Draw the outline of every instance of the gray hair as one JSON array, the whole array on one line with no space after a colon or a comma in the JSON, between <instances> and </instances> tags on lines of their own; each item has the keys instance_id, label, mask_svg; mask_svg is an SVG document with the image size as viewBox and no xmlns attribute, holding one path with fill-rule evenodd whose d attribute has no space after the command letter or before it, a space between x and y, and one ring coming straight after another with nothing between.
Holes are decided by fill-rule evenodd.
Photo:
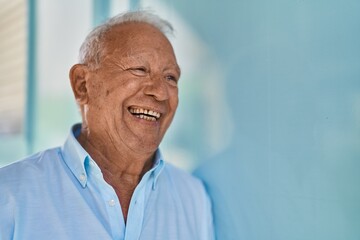
<instances>
[{"instance_id":1,"label":"gray hair","mask_svg":"<svg viewBox=\"0 0 360 240\"><path fill-rule=\"evenodd\" d=\"M162 19L156 15L147 11L141 10L140 11L128 12L116 15L108 20L104 23L98 26L91 31L87 36L80 48L79 57L79 62L83 64L88 64L91 66L97 67L99 63L102 52L104 49L104 41L105 37L110 30L114 27L122 24L131 22L146 23L151 25L159 30L166 36L169 34L173 34L173 28L171 24L165 20Z\"/></svg>"}]
</instances>

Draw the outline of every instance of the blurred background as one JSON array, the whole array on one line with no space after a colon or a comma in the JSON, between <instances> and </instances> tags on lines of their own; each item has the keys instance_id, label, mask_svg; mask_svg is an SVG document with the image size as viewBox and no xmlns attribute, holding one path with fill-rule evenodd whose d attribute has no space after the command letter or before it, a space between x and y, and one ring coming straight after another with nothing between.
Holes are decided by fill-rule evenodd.
<instances>
[{"instance_id":1,"label":"blurred background","mask_svg":"<svg viewBox=\"0 0 360 240\"><path fill-rule=\"evenodd\" d=\"M40 150L61 145L70 131L70 127L80 119L68 79L69 68L77 62L78 50L87 33L96 25L119 12L137 9L147 9L170 21L175 29L175 36L171 38L183 73L180 82L180 104L176 117L161 146L166 160L202 178L213 201L214 219L218 239L315 240L360 240L360 1L356 0L241 0L237 1L189 0L73 0L0 0L0 167Z\"/></svg>"}]
</instances>

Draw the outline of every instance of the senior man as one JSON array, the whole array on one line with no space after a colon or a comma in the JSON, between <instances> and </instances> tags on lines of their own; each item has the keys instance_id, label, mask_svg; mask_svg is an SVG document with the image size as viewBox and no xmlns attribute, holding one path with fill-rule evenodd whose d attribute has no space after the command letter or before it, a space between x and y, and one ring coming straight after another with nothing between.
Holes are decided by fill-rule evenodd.
<instances>
[{"instance_id":1,"label":"senior man","mask_svg":"<svg viewBox=\"0 0 360 240\"><path fill-rule=\"evenodd\" d=\"M80 50L80 63L73 66L70 71L70 80L73 92L82 114L82 123L73 126L69 135L63 146L38 153L1 169L0 174L0 240L17 239L53 239L92 239L96 240L115 239L204 240L213 238L212 220L210 202L200 181L164 161L158 147L174 116L178 103L178 83L180 72L172 46L165 34L172 31L171 25L155 15L142 11L137 11L116 16L92 31L87 37Z\"/></svg>"}]
</instances>

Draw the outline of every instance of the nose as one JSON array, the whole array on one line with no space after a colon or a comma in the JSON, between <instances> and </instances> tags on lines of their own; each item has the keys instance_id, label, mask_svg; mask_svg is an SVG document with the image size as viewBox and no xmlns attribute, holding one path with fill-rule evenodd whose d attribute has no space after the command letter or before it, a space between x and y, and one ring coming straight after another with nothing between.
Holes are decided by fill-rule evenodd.
<instances>
[{"instance_id":1,"label":"nose","mask_svg":"<svg viewBox=\"0 0 360 240\"><path fill-rule=\"evenodd\" d=\"M165 81L165 80L160 77L151 77L153 78L149 78L144 88L144 94L150 96L154 97L157 101L163 101L168 99L169 97L168 87Z\"/></svg>"}]
</instances>

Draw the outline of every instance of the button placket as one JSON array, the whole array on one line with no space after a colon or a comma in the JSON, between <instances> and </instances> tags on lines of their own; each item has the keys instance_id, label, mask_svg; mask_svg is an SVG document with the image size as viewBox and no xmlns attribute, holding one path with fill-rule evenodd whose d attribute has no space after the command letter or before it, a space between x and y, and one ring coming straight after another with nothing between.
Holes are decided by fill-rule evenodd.
<instances>
[{"instance_id":1,"label":"button placket","mask_svg":"<svg viewBox=\"0 0 360 240\"><path fill-rule=\"evenodd\" d=\"M82 183L83 182L86 180L86 176L83 172L81 175L80 173L79 179Z\"/></svg>"},{"instance_id":2,"label":"button placket","mask_svg":"<svg viewBox=\"0 0 360 240\"><path fill-rule=\"evenodd\" d=\"M111 207L115 206L116 202L114 199L112 199L108 201L109 206Z\"/></svg>"},{"instance_id":3,"label":"button placket","mask_svg":"<svg viewBox=\"0 0 360 240\"><path fill-rule=\"evenodd\" d=\"M127 225L126 229L125 240L129 240L128 236L136 237L133 239L137 239L140 235L144 218L144 210L145 194L147 186L148 183L149 185L149 173L147 173L143 178L140 183L135 190L134 195L133 193L133 198L130 204L129 213L127 221Z\"/></svg>"}]
</instances>

